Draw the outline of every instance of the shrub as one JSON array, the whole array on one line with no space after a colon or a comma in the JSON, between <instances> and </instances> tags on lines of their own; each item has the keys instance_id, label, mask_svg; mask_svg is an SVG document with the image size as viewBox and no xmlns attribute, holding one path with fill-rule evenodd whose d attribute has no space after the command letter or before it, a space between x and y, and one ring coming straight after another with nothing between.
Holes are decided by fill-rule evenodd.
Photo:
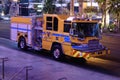
<instances>
[{"instance_id":1,"label":"shrub","mask_svg":"<svg viewBox=\"0 0 120 80\"><path fill-rule=\"evenodd\" d=\"M113 32L115 27L115 23L114 25L113 23L108 26L110 32Z\"/></svg>"}]
</instances>

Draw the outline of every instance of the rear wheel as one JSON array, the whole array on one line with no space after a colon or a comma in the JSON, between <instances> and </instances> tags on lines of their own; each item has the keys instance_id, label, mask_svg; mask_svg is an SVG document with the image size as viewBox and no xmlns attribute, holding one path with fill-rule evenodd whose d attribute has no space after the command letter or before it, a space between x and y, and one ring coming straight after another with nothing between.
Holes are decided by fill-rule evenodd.
<instances>
[{"instance_id":1,"label":"rear wheel","mask_svg":"<svg viewBox=\"0 0 120 80\"><path fill-rule=\"evenodd\" d=\"M27 48L25 38L22 37L22 39L21 37L18 43L18 47L21 49L26 50Z\"/></svg>"},{"instance_id":2,"label":"rear wheel","mask_svg":"<svg viewBox=\"0 0 120 80\"><path fill-rule=\"evenodd\" d=\"M62 58L63 58L63 53L61 47L57 45L55 45L52 50L52 52L54 59L59 60Z\"/></svg>"}]
</instances>

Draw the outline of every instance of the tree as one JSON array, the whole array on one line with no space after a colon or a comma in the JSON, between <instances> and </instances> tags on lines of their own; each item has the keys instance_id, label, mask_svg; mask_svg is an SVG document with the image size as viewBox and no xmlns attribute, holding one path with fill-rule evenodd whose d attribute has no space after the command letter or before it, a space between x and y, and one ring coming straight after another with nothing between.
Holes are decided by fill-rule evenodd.
<instances>
[{"instance_id":1,"label":"tree","mask_svg":"<svg viewBox=\"0 0 120 80\"><path fill-rule=\"evenodd\" d=\"M61 7L63 7L62 4L65 3L65 0L60 0L57 2L61 4Z\"/></svg>"},{"instance_id":2,"label":"tree","mask_svg":"<svg viewBox=\"0 0 120 80\"><path fill-rule=\"evenodd\" d=\"M79 15L81 12L81 16L83 13L83 4L84 0L77 0L79 3Z\"/></svg>"},{"instance_id":3,"label":"tree","mask_svg":"<svg viewBox=\"0 0 120 80\"><path fill-rule=\"evenodd\" d=\"M56 0L45 0L44 3L45 3L44 6L43 11L44 13L48 13L51 14L55 12L55 8L54 1Z\"/></svg>"},{"instance_id":4,"label":"tree","mask_svg":"<svg viewBox=\"0 0 120 80\"><path fill-rule=\"evenodd\" d=\"M108 13L107 6L108 8L108 0L96 0L98 3L100 9L99 9L102 13L102 27L104 28L108 28L106 27L110 24L106 24L107 20L106 17Z\"/></svg>"},{"instance_id":5,"label":"tree","mask_svg":"<svg viewBox=\"0 0 120 80\"><path fill-rule=\"evenodd\" d=\"M117 20L117 26L119 27L120 26L119 21L120 23L120 0L109 0L108 5L110 5L108 8L109 12L113 14Z\"/></svg>"},{"instance_id":6,"label":"tree","mask_svg":"<svg viewBox=\"0 0 120 80\"><path fill-rule=\"evenodd\" d=\"M98 3L99 7L102 12L104 12L105 8L106 0L96 0Z\"/></svg>"},{"instance_id":7,"label":"tree","mask_svg":"<svg viewBox=\"0 0 120 80\"><path fill-rule=\"evenodd\" d=\"M4 13L5 15L9 14L10 7L11 5L11 1L9 0L8 1L4 1L4 9L3 7Z\"/></svg>"},{"instance_id":8,"label":"tree","mask_svg":"<svg viewBox=\"0 0 120 80\"><path fill-rule=\"evenodd\" d=\"M67 5L67 8L70 12L70 1Z\"/></svg>"},{"instance_id":9,"label":"tree","mask_svg":"<svg viewBox=\"0 0 120 80\"><path fill-rule=\"evenodd\" d=\"M93 17L91 16L97 12L97 8L90 6L91 7L86 7L84 10L85 13L88 14L88 17Z\"/></svg>"},{"instance_id":10,"label":"tree","mask_svg":"<svg viewBox=\"0 0 120 80\"><path fill-rule=\"evenodd\" d=\"M63 15L64 10L63 12L64 9L63 8L63 3L65 3L65 0L58 0L58 3L62 4L61 5L61 12Z\"/></svg>"}]
</instances>

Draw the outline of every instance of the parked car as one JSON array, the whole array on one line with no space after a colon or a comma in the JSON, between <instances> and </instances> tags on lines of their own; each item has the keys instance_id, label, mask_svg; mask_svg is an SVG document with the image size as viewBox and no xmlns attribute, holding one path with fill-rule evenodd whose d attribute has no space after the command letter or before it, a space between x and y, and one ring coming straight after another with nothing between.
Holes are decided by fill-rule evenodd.
<instances>
[{"instance_id":1,"label":"parked car","mask_svg":"<svg viewBox=\"0 0 120 80\"><path fill-rule=\"evenodd\" d=\"M6 16L1 16L2 20L6 20L9 21L10 20L10 16L4 15Z\"/></svg>"}]
</instances>

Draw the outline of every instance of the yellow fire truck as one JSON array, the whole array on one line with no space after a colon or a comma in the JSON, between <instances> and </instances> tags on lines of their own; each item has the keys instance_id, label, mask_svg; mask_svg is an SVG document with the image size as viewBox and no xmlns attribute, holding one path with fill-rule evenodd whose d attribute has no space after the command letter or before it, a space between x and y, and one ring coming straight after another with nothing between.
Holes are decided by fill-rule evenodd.
<instances>
[{"instance_id":1,"label":"yellow fire truck","mask_svg":"<svg viewBox=\"0 0 120 80\"><path fill-rule=\"evenodd\" d=\"M100 42L100 38L101 36L98 21L85 19L82 19L76 16L73 16L74 11L73 7L70 12L71 12L71 16L54 14L45 14L41 16L22 16L12 17L11 20L11 40L18 42L18 47L22 49L26 49L29 47L30 47L36 50L40 50L42 49L49 50L53 55L55 59L60 59L65 55L77 58L86 58L84 59L91 57L98 56L111 53L110 52L110 51L107 47L103 46ZM73 2L73 0L72 0L72 4Z\"/></svg>"},{"instance_id":2,"label":"yellow fire truck","mask_svg":"<svg viewBox=\"0 0 120 80\"><path fill-rule=\"evenodd\" d=\"M11 39L18 42L18 47L22 49L27 49L25 48L30 47L36 50L46 49L47 50L51 51L55 59L59 59L64 55L65 55L78 58L88 58L93 56L97 56L105 54L109 54L109 49L104 46L100 43L100 36L101 36L98 22L93 20L90 21L85 19L84 20L73 16L60 15L52 14L44 14L43 16L39 17L12 17L11 20Z\"/></svg>"}]
</instances>

